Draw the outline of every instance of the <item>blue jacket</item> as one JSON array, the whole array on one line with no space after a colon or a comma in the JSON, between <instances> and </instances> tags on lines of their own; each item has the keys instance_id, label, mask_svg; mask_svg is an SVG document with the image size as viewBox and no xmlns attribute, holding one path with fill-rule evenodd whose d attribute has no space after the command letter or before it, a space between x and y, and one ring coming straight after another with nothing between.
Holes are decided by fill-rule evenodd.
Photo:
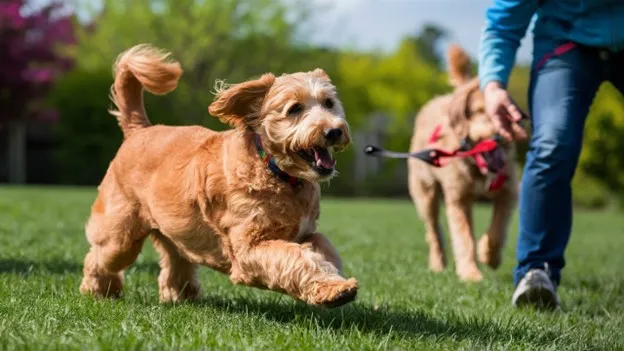
<instances>
[{"instance_id":1,"label":"blue jacket","mask_svg":"<svg viewBox=\"0 0 624 351\"><path fill-rule=\"evenodd\" d=\"M494 0L493 4L486 10L486 22L479 47L479 76L482 88L490 81L499 81L506 87L514 63L517 50L532 20L535 19L533 31L534 38L533 65L557 46L569 41L590 46L602 47L616 51L624 48L624 0Z\"/></svg>"}]
</instances>

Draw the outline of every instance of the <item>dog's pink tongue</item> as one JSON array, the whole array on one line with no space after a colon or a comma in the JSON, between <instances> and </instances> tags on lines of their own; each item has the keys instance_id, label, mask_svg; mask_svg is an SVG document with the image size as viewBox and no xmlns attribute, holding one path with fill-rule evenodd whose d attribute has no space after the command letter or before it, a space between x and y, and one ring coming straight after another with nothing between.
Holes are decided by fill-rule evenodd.
<instances>
[{"instance_id":1,"label":"dog's pink tongue","mask_svg":"<svg viewBox=\"0 0 624 351\"><path fill-rule=\"evenodd\" d=\"M327 150L328 149L314 149L315 158L316 160L316 164L318 167L322 167L327 169L331 169L335 166L336 162L335 160L331 158L331 156Z\"/></svg>"}]
</instances>

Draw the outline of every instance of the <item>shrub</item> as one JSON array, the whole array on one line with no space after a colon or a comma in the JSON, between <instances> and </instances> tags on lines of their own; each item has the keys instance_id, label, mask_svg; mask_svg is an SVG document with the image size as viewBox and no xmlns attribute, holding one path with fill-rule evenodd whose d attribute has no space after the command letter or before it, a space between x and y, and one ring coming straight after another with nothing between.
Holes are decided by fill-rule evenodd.
<instances>
[{"instance_id":1,"label":"shrub","mask_svg":"<svg viewBox=\"0 0 624 351\"><path fill-rule=\"evenodd\" d=\"M55 157L58 166L59 182L63 184L94 185L100 182L122 141L122 133L114 116L110 115L108 111L112 106L109 96L110 88L113 78L110 70L85 71L79 69L67 74L55 87L49 99L52 106L58 110L60 118L55 128L57 147L55 151ZM171 96L153 96L146 93L145 98L146 109L153 123L175 123L174 118L175 114L171 112Z\"/></svg>"},{"instance_id":2,"label":"shrub","mask_svg":"<svg viewBox=\"0 0 624 351\"><path fill-rule=\"evenodd\" d=\"M602 182L588 175L581 171L576 174L572 182L573 196L573 202L575 206L587 209L601 209L607 207L612 201L612 195L607 187L602 184Z\"/></svg>"}]
</instances>

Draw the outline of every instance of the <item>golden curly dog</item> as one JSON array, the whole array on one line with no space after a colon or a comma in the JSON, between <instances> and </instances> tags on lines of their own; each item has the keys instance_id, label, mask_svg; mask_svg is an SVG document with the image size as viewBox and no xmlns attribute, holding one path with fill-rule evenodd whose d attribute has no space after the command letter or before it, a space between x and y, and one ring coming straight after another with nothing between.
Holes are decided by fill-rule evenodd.
<instances>
[{"instance_id":1,"label":"golden curly dog","mask_svg":"<svg viewBox=\"0 0 624 351\"><path fill-rule=\"evenodd\" d=\"M344 150L351 142L348 124L335 88L326 73L320 69L277 77L269 73L258 78L230 86L218 85L215 101L209 107L209 113L235 128L219 133L199 126L167 126L151 124L143 106L143 89L160 96L174 90L183 71L178 62L168 60L169 54L145 43L121 53L114 64L115 80L111 90L111 97L118 110L113 111L125 136L100 185L85 229L90 248L84 260L84 276L79 290L85 295L117 297L121 294L124 270L136 260L146 238L150 237L160 255L159 295L162 302L198 298L200 291L195 265L204 265L228 275L233 283L281 292L312 305L336 307L354 300L358 288L356 280L343 277L341 259L329 240L315 229L319 214L320 182L330 180L336 173L332 152Z\"/></svg>"},{"instance_id":2,"label":"golden curly dog","mask_svg":"<svg viewBox=\"0 0 624 351\"><path fill-rule=\"evenodd\" d=\"M429 246L429 268L437 273L446 267L446 262L439 220L439 209L443 194L457 274L461 280L480 281L483 277L475 261L475 247L473 231L472 212L473 203L477 197L486 196L493 200L493 216L487 233L482 236L478 244L478 260L495 269L501 264L501 251L505 243L508 223L517 198L517 180L514 167L515 147L512 143L503 143L492 151L472 157L444 159L446 164L441 167L434 167L417 159L409 159L408 164L410 194L419 214L425 225L427 242ZM451 151L495 137L495 128L485 113L483 95L479 88L478 78L471 77L470 60L462 48L452 45L447 53L450 83L454 88L453 92L434 98L423 107L417 116L410 148L411 153L428 148L435 148Z\"/></svg>"}]
</instances>

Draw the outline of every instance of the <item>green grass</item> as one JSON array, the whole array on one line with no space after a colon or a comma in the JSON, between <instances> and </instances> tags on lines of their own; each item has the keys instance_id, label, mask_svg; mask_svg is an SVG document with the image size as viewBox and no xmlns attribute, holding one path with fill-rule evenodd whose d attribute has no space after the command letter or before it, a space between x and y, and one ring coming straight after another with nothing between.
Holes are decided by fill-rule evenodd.
<instances>
[{"instance_id":1,"label":"green grass","mask_svg":"<svg viewBox=\"0 0 624 351\"><path fill-rule=\"evenodd\" d=\"M82 260L87 249L83 228L95 191L91 189L0 188L0 349L84 349L88 350L169 349L305 349L328 350L362 349L565 350L615 350L624 348L624 216L616 213L576 213L574 230L567 253L568 263L560 290L563 306L561 311L552 313L514 309L510 304L515 234L513 229L502 268L495 272L483 268L486 280L478 285L458 282L452 268L441 274L430 273L426 268L426 247L422 227L411 204L405 201L324 200L319 228L330 237L344 258L346 274L357 277L361 287L356 302L335 311L307 307L280 294L232 285L226 277L206 268L199 270L204 295L200 302L174 305L159 305L156 277L158 273L156 254L149 243L137 261L126 273L125 297L116 301L95 301L78 293ZM475 211L476 230L479 234L485 229L490 213L489 207L481 206ZM515 219L511 229L518 228Z\"/></svg>"}]
</instances>

